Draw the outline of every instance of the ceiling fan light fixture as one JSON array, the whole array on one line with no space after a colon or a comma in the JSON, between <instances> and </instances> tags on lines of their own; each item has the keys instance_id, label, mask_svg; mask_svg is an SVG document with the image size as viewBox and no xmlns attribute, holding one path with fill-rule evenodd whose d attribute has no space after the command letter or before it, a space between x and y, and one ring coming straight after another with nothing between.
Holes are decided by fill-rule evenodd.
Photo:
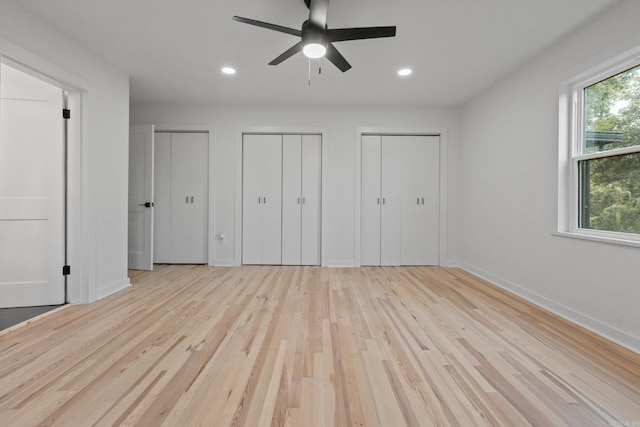
<instances>
[{"instance_id":1,"label":"ceiling fan light fixture","mask_svg":"<svg viewBox=\"0 0 640 427\"><path fill-rule=\"evenodd\" d=\"M325 57L342 72L348 71L352 67L349 63L333 44L335 42L391 37L396 37L396 26L388 26L341 28L328 28L327 21L329 0L303 0L309 11L309 19L303 22L300 30L292 28L238 16L233 16L233 20L239 22L291 35L300 38L301 40L270 62L269 65L277 65L301 51L307 58L318 58Z\"/></svg>"},{"instance_id":2,"label":"ceiling fan light fixture","mask_svg":"<svg viewBox=\"0 0 640 427\"><path fill-rule=\"evenodd\" d=\"M303 48L303 52L306 57L313 59L321 58L325 56L327 49L323 44L317 43L307 43Z\"/></svg>"},{"instance_id":3,"label":"ceiling fan light fixture","mask_svg":"<svg viewBox=\"0 0 640 427\"><path fill-rule=\"evenodd\" d=\"M405 76L410 76L408 75L412 74L412 70L409 68L404 68L399 70L398 70L397 74L400 76L404 77Z\"/></svg>"},{"instance_id":4,"label":"ceiling fan light fixture","mask_svg":"<svg viewBox=\"0 0 640 427\"><path fill-rule=\"evenodd\" d=\"M234 68L230 67L224 67L221 69L222 73L229 75L232 75L236 73L236 71Z\"/></svg>"}]
</instances>

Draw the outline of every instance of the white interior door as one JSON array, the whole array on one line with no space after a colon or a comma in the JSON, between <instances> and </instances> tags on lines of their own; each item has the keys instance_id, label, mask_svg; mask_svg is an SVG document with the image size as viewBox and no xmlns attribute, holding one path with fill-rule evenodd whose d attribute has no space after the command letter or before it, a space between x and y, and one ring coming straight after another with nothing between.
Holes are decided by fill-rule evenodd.
<instances>
[{"instance_id":1,"label":"white interior door","mask_svg":"<svg viewBox=\"0 0 640 427\"><path fill-rule=\"evenodd\" d=\"M262 261L262 190L262 147L260 139L255 135L244 135L243 140L243 203L242 207L243 211L242 230L242 260L243 264L260 264Z\"/></svg>"},{"instance_id":2,"label":"white interior door","mask_svg":"<svg viewBox=\"0 0 640 427\"><path fill-rule=\"evenodd\" d=\"M381 221L381 261L380 265L395 266L401 265L401 245L403 177L406 173L407 166L405 162L407 156L405 136L382 136L382 177L381 194L382 198Z\"/></svg>"},{"instance_id":3,"label":"white interior door","mask_svg":"<svg viewBox=\"0 0 640 427\"><path fill-rule=\"evenodd\" d=\"M262 220L262 264L273 265L280 265L282 262L282 135L264 135L262 144L263 146L262 155L263 173L262 177L263 187Z\"/></svg>"},{"instance_id":4,"label":"white interior door","mask_svg":"<svg viewBox=\"0 0 640 427\"><path fill-rule=\"evenodd\" d=\"M61 89L4 64L0 64L0 308L12 307L61 304L65 302L64 281L62 270L64 259L64 191L62 93Z\"/></svg>"},{"instance_id":5,"label":"white interior door","mask_svg":"<svg viewBox=\"0 0 640 427\"><path fill-rule=\"evenodd\" d=\"M179 133L173 132L171 136L171 240L171 262L176 263L202 264L207 263L208 243L208 133Z\"/></svg>"},{"instance_id":6,"label":"white interior door","mask_svg":"<svg viewBox=\"0 0 640 427\"><path fill-rule=\"evenodd\" d=\"M242 237L242 264L269 264L278 265L282 263L282 135L243 135L243 214Z\"/></svg>"},{"instance_id":7,"label":"white interior door","mask_svg":"<svg viewBox=\"0 0 640 427\"><path fill-rule=\"evenodd\" d=\"M361 187L361 265L380 265L381 203L381 137L374 135L364 135L362 138L361 175L362 173Z\"/></svg>"},{"instance_id":8,"label":"white interior door","mask_svg":"<svg viewBox=\"0 0 640 427\"><path fill-rule=\"evenodd\" d=\"M153 270L153 199L154 135L154 129L153 125L130 126L129 151L129 197L128 220L128 268L138 270Z\"/></svg>"},{"instance_id":9,"label":"white interior door","mask_svg":"<svg viewBox=\"0 0 640 427\"><path fill-rule=\"evenodd\" d=\"M401 265L438 265L439 261L439 136L434 136L403 136L404 166L402 180L401 257Z\"/></svg>"},{"instance_id":10,"label":"white interior door","mask_svg":"<svg viewBox=\"0 0 640 427\"><path fill-rule=\"evenodd\" d=\"M282 170L282 265L320 265L321 173L321 135L283 135Z\"/></svg>"},{"instance_id":11,"label":"white interior door","mask_svg":"<svg viewBox=\"0 0 640 427\"><path fill-rule=\"evenodd\" d=\"M301 169L302 183L301 193L302 197L301 234L301 242L300 259L302 265L320 265L321 235L321 186L322 146L321 135L302 135L302 165Z\"/></svg>"},{"instance_id":12,"label":"white interior door","mask_svg":"<svg viewBox=\"0 0 640 427\"><path fill-rule=\"evenodd\" d=\"M302 221L302 135L283 135L282 162L282 265L301 265Z\"/></svg>"},{"instance_id":13,"label":"white interior door","mask_svg":"<svg viewBox=\"0 0 640 427\"><path fill-rule=\"evenodd\" d=\"M361 265L439 265L440 209L439 202L440 182L440 166L439 151L440 141L438 136L384 135L362 135L361 242Z\"/></svg>"}]
</instances>

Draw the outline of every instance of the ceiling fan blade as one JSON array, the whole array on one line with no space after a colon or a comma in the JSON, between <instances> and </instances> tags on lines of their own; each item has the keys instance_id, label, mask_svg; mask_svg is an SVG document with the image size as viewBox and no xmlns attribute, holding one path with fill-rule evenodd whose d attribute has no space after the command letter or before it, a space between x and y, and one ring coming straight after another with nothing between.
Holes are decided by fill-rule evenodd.
<instances>
[{"instance_id":1,"label":"ceiling fan blade","mask_svg":"<svg viewBox=\"0 0 640 427\"><path fill-rule=\"evenodd\" d=\"M326 58L331 62L339 69L343 72L345 72L351 68L351 66L348 62L336 48L329 42L327 49Z\"/></svg>"},{"instance_id":2,"label":"ceiling fan blade","mask_svg":"<svg viewBox=\"0 0 640 427\"><path fill-rule=\"evenodd\" d=\"M326 32L330 42L335 42L353 40L389 37L395 37L396 33L396 26L385 26L383 27L372 27L352 28L330 29Z\"/></svg>"},{"instance_id":3,"label":"ceiling fan blade","mask_svg":"<svg viewBox=\"0 0 640 427\"><path fill-rule=\"evenodd\" d=\"M242 17L237 16L233 16L233 20L239 22L261 27L280 32L300 37L302 36L302 32L299 30L277 25Z\"/></svg>"},{"instance_id":4,"label":"ceiling fan blade","mask_svg":"<svg viewBox=\"0 0 640 427\"><path fill-rule=\"evenodd\" d=\"M309 21L317 27L323 30L326 28L329 2L329 0L310 0L309 10L310 8Z\"/></svg>"},{"instance_id":5,"label":"ceiling fan blade","mask_svg":"<svg viewBox=\"0 0 640 427\"><path fill-rule=\"evenodd\" d=\"M301 41L300 41L282 54L270 62L269 65L277 65L289 58L295 54L301 51L303 46Z\"/></svg>"}]
</instances>

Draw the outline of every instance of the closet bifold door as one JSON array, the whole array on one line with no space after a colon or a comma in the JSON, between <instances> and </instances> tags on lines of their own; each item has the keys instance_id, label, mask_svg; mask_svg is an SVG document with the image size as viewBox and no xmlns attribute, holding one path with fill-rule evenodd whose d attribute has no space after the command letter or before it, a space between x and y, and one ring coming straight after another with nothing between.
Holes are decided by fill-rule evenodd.
<instances>
[{"instance_id":1,"label":"closet bifold door","mask_svg":"<svg viewBox=\"0 0 640 427\"><path fill-rule=\"evenodd\" d=\"M406 138L405 136L382 136L381 196L383 201L381 209L381 239L380 243L381 253L380 265L387 266L401 266L401 244L403 236L401 232L402 228L402 210L403 186L414 171L410 170L406 162L408 156Z\"/></svg>"},{"instance_id":2,"label":"closet bifold door","mask_svg":"<svg viewBox=\"0 0 640 427\"><path fill-rule=\"evenodd\" d=\"M322 148L321 135L302 135L302 199L301 264L304 265L320 265L321 259L321 190Z\"/></svg>"},{"instance_id":3,"label":"closet bifold door","mask_svg":"<svg viewBox=\"0 0 640 427\"><path fill-rule=\"evenodd\" d=\"M439 136L383 135L363 135L362 139L361 238L361 265L380 265L387 266L410 265L439 265Z\"/></svg>"},{"instance_id":4,"label":"closet bifold door","mask_svg":"<svg viewBox=\"0 0 640 427\"><path fill-rule=\"evenodd\" d=\"M439 265L439 136L403 136L403 143L404 173L401 179L402 196L401 207L401 236L400 259L401 265Z\"/></svg>"},{"instance_id":5,"label":"closet bifold door","mask_svg":"<svg viewBox=\"0 0 640 427\"><path fill-rule=\"evenodd\" d=\"M283 135L282 164L282 176L283 182L282 193L282 265L301 265L301 259L302 227L302 135Z\"/></svg>"},{"instance_id":6,"label":"closet bifold door","mask_svg":"<svg viewBox=\"0 0 640 427\"><path fill-rule=\"evenodd\" d=\"M381 189L381 136L377 135L362 135L361 172L362 176L361 183L361 265L371 265L375 266L380 265L381 238L381 218L382 198L380 193Z\"/></svg>"},{"instance_id":7,"label":"closet bifold door","mask_svg":"<svg viewBox=\"0 0 640 427\"><path fill-rule=\"evenodd\" d=\"M243 203L242 246L242 264L261 264L278 265L282 263L282 165L282 135L243 135Z\"/></svg>"},{"instance_id":8,"label":"closet bifold door","mask_svg":"<svg viewBox=\"0 0 640 427\"><path fill-rule=\"evenodd\" d=\"M171 259L173 263L198 264L207 264L208 224L208 133L175 133L171 134Z\"/></svg>"},{"instance_id":9,"label":"closet bifold door","mask_svg":"<svg viewBox=\"0 0 640 427\"><path fill-rule=\"evenodd\" d=\"M321 135L283 135L282 189L282 265L320 265L320 223L321 201Z\"/></svg>"},{"instance_id":10,"label":"closet bifold door","mask_svg":"<svg viewBox=\"0 0 640 427\"><path fill-rule=\"evenodd\" d=\"M206 264L208 256L208 133L155 132L157 142L154 155L154 184L155 190L154 199L154 263Z\"/></svg>"}]
</instances>

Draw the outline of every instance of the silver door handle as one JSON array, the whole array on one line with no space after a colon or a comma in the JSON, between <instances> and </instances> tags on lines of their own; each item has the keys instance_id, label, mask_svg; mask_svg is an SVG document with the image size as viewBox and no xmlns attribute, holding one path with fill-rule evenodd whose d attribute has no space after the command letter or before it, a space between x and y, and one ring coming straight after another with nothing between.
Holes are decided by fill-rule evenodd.
<instances>
[{"instance_id":1,"label":"silver door handle","mask_svg":"<svg viewBox=\"0 0 640 427\"><path fill-rule=\"evenodd\" d=\"M258 197L258 204L261 204L261 197Z\"/></svg>"},{"instance_id":2,"label":"silver door handle","mask_svg":"<svg viewBox=\"0 0 640 427\"><path fill-rule=\"evenodd\" d=\"M386 204L386 198L382 198L382 201L383 205Z\"/></svg>"},{"instance_id":3,"label":"silver door handle","mask_svg":"<svg viewBox=\"0 0 640 427\"><path fill-rule=\"evenodd\" d=\"M185 202L188 203L189 203L189 198L187 195L186 198Z\"/></svg>"},{"instance_id":4,"label":"silver door handle","mask_svg":"<svg viewBox=\"0 0 640 427\"><path fill-rule=\"evenodd\" d=\"M380 198L377 198L377 203L379 206L380 202Z\"/></svg>"},{"instance_id":5,"label":"silver door handle","mask_svg":"<svg viewBox=\"0 0 640 427\"><path fill-rule=\"evenodd\" d=\"M420 202L420 198L417 198L417 203L419 206Z\"/></svg>"},{"instance_id":6,"label":"silver door handle","mask_svg":"<svg viewBox=\"0 0 640 427\"><path fill-rule=\"evenodd\" d=\"M422 203L424 206L424 198L422 198Z\"/></svg>"},{"instance_id":7,"label":"silver door handle","mask_svg":"<svg viewBox=\"0 0 640 427\"><path fill-rule=\"evenodd\" d=\"M300 204L300 197L298 197L297 200L297 204Z\"/></svg>"},{"instance_id":8,"label":"silver door handle","mask_svg":"<svg viewBox=\"0 0 640 427\"><path fill-rule=\"evenodd\" d=\"M302 199L302 203L305 204L306 202L306 200L304 196Z\"/></svg>"},{"instance_id":9,"label":"silver door handle","mask_svg":"<svg viewBox=\"0 0 640 427\"><path fill-rule=\"evenodd\" d=\"M195 202L194 201L194 197L192 195L191 197L191 203Z\"/></svg>"},{"instance_id":10,"label":"silver door handle","mask_svg":"<svg viewBox=\"0 0 640 427\"><path fill-rule=\"evenodd\" d=\"M263 204L266 204L266 197L263 197Z\"/></svg>"}]
</instances>

